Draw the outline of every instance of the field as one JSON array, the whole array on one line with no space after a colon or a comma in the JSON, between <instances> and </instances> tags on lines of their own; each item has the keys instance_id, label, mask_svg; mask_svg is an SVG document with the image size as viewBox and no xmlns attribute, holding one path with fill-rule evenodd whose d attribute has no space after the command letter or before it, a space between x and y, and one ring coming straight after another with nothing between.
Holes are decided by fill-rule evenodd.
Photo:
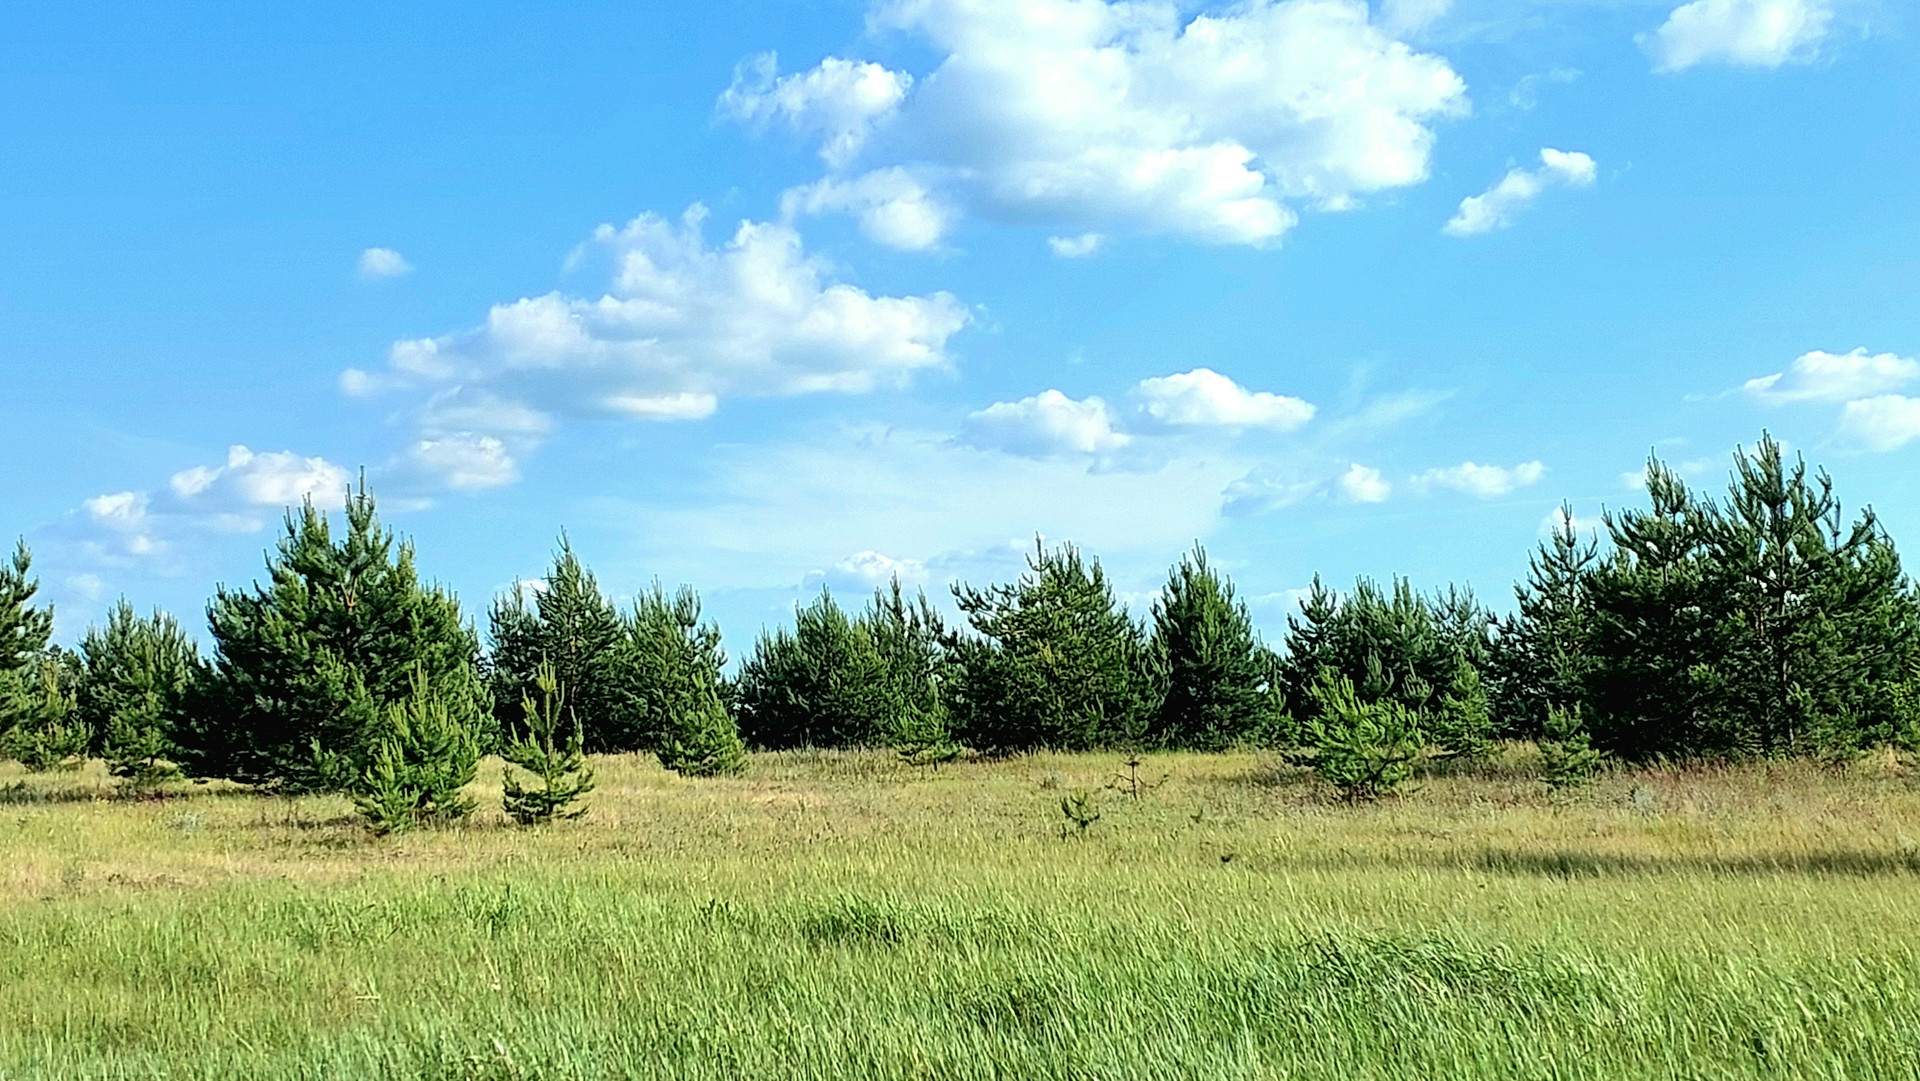
<instances>
[{"instance_id":1,"label":"field","mask_svg":"<svg viewBox=\"0 0 1920 1081\"><path fill-rule=\"evenodd\" d=\"M171 787L162 799L115 799L99 770L0 781L0 1078L1099 1078L1920 1078L1920 784L1887 759L1830 771L1809 764L1612 773L1579 793L1550 798L1518 749L1475 776L1425 776L1405 795L1360 808L1336 803L1306 777L1257 755L1151 757L1141 798L1103 787L1121 766L1117 756L1044 756L916 771L881 753L757 755L746 778L687 782L638 757L600 759L591 817L538 832L511 828L497 811L497 765L482 771L482 811L460 828L375 839L338 798L277 799L219 787ZM1093 788L1102 817L1081 835L1063 836L1062 795Z\"/></svg>"}]
</instances>

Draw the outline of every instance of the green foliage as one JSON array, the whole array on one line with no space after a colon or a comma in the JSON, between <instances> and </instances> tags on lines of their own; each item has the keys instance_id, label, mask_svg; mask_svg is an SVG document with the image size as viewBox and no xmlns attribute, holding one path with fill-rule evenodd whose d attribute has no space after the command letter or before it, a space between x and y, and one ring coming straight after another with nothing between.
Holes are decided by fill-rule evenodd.
<instances>
[{"instance_id":1,"label":"green foliage","mask_svg":"<svg viewBox=\"0 0 1920 1081\"><path fill-rule=\"evenodd\" d=\"M588 808L572 806L593 789L593 774L583 755L583 737L578 716L566 708L565 689L552 666L544 663L535 671L535 694L524 695L522 704L524 731L515 731L500 750L509 767L503 768L503 809L520 825L536 825L559 819L574 819L585 815ZM514 774L515 766L533 775L541 787L533 788L523 785Z\"/></svg>"},{"instance_id":2,"label":"green foliage","mask_svg":"<svg viewBox=\"0 0 1920 1081\"><path fill-rule=\"evenodd\" d=\"M445 694L416 670L409 696L385 707L382 728L354 790L355 803L376 833L384 833L450 822L466 816L475 808L475 801L461 791L475 779L480 751L471 711L456 710L454 703L471 704L471 687L462 681Z\"/></svg>"},{"instance_id":3,"label":"green foliage","mask_svg":"<svg viewBox=\"0 0 1920 1081\"><path fill-rule=\"evenodd\" d=\"M978 589L956 584L953 595L975 634L951 636L949 643L955 666L951 707L956 734L962 742L986 752L1009 752L1045 747L1070 750L1112 745L1136 739L1156 702L1144 632L1117 602L1097 560L1087 561L1071 544L1049 551L1037 543L1026 573L1015 583Z\"/></svg>"},{"instance_id":4,"label":"green foliage","mask_svg":"<svg viewBox=\"0 0 1920 1081\"><path fill-rule=\"evenodd\" d=\"M1455 684L1461 658L1477 669L1488 662L1490 616L1468 592L1453 589L1428 597L1415 592L1409 583L1396 579L1388 592L1366 578L1358 580L1352 593L1343 597L1332 592L1316 577L1297 617L1290 617L1284 658L1277 675L1287 701L1301 712L1300 723L1310 726L1323 707L1322 673L1329 669L1352 684L1359 699L1366 702L1391 701L1413 716L1432 713L1441 705L1438 697Z\"/></svg>"},{"instance_id":5,"label":"green foliage","mask_svg":"<svg viewBox=\"0 0 1920 1081\"><path fill-rule=\"evenodd\" d=\"M1316 773L1350 802L1371 800L1394 791L1410 774L1423 753L1423 739L1417 711L1392 698L1365 700L1346 676L1327 670L1312 691L1315 712L1307 727L1315 753L1313 762Z\"/></svg>"},{"instance_id":6,"label":"green foliage","mask_svg":"<svg viewBox=\"0 0 1920 1081\"><path fill-rule=\"evenodd\" d=\"M140 617L124 599L111 610L105 627L90 627L80 644L86 672L77 694L78 718L94 735L111 774L141 788L176 775L172 733L192 707L194 689L205 673L196 646L172 616L156 610L150 617Z\"/></svg>"},{"instance_id":7,"label":"green foliage","mask_svg":"<svg viewBox=\"0 0 1920 1081\"><path fill-rule=\"evenodd\" d=\"M684 587L670 598L658 583L638 600L629 622L635 678L644 705L646 730L659 733L657 745L661 765L687 776L703 777L736 774L746 767L746 752L735 723L721 697L724 656L717 627L701 621L698 596Z\"/></svg>"},{"instance_id":8,"label":"green foliage","mask_svg":"<svg viewBox=\"0 0 1920 1081\"><path fill-rule=\"evenodd\" d=\"M542 588L534 590L518 586L490 608L488 678L495 715L502 732L518 723L526 698L540 692L537 683L542 664L550 667L557 683L555 692L568 712L564 727L580 727L588 749L601 752L625 752L651 748L657 733L648 727L644 707L635 697L638 691L627 624L563 536Z\"/></svg>"},{"instance_id":9,"label":"green foliage","mask_svg":"<svg viewBox=\"0 0 1920 1081\"><path fill-rule=\"evenodd\" d=\"M1084 789L1076 789L1060 799L1060 810L1066 824L1062 826L1062 833L1065 837L1068 826L1073 828L1074 836L1083 837L1089 828L1104 816L1097 806L1095 792Z\"/></svg>"},{"instance_id":10,"label":"green foliage","mask_svg":"<svg viewBox=\"0 0 1920 1081\"><path fill-rule=\"evenodd\" d=\"M1274 707L1267 650L1258 641L1247 607L1235 597L1232 585L1208 563L1204 549L1197 547L1176 566L1152 611L1151 655L1165 684L1150 729L1150 742L1161 747L1214 751L1257 740L1270 727Z\"/></svg>"},{"instance_id":11,"label":"green foliage","mask_svg":"<svg viewBox=\"0 0 1920 1081\"><path fill-rule=\"evenodd\" d=\"M80 670L74 658L57 649L43 655L31 666L33 683L15 699L10 724L0 736L0 759L13 759L32 772L76 768L85 757L90 741L90 731L78 720L74 694Z\"/></svg>"},{"instance_id":12,"label":"green foliage","mask_svg":"<svg viewBox=\"0 0 1920 1081\"><path fill-rule=\"evenodd\" d=\"M734 684L734 701L743 738L753 746L772 749L807 747L861 747L887 744L899 725L899 706L883 660L867 622L849 617L824 588L817 600L798 609L793 632L781 627L760 636Z\"/></svg>"},{"instance_id":13,"label":"green foliage","mask_svg":"<svg viewBox=\"0 0 1920 1081\"><path fill-rule=\"evenodd\" d=\"M1830 756L1896 740L1901 721L1893 692L1920 651L1920 605L1887 536L1870 510L1846 526L1828 476L1810 472L1803 460L1788 465L1780 448L1769 436L1752 453L1739 452L1725 505L1696 497L1656 459L1647 470L1651 508L1609 516L1607 523L1615 551L1586 578L1593 623L1584 643L1589 663L1583 695L1595 744L1608 753L1635 760L1671 757L1821 753Z\"/></svg>"},{"instance_id":14,"label":"green foliage","mask_svg":"<svg viewBox=\"0 0 1920 1081\"><path fill-rule=\"evenodd\" d=\"M1481 758L1491 750L1494 727L1479 670L1463 656L1456 656L1454 672L1446 691L1441 695L1436 706L1428 715L1427 733L1435 745L1448 754L1466 758Z\"/></svg>"},{"instance_id":15,"label":"green foliage","mask_svg":"<svg viewBox=\"0 0 1920 1081\"><path fill-rule=\"evenodd\" d=\"M1588 783L1598 771L1601 760L1600 753L1593 749L1578 706L1570 707L1553 706L1549 709L1539 746L1542 759L1542 777L1549 787L1557 790Z\"/></svg>"},{"instance_id":16,"label":"green foliage","mask_svg":"<svg viewBox=\"0 0 1920 1081\"><path fill-rule=\"evenodd\" d=\"M488 702L475 668L479 645L451 593L419 582L412 549L378 524L374 503L363 487L346 498L346 535L335 541L327 518L309 502L287 516L285 533L268 563L269 583L246 591L219 588L208 614L216 652L204 699L173 735L188 773L303 791L351 788L370 766L391 706L410 698L416 679L432 687L460 728L478 733Z\"/></svg>"},{"instance_id":17,"label":"green foliage","mask_svg":"<svg viewBox=\"0 0 1920 1081\"><path fill-rule=\"evenodd\" d=\"M1493 651L1493 665L1498 675L1493 704L1507 736L1539 738L1551 707L1584 700L1594 663L1591 646L1595 618L1588 585L1599 558L1596 539L1581 540L1571 506L1562 506L1551 536L1530 556L1527 580L1516 587L1516 613L1502 620Z\"/></svg>"}]
</instances>

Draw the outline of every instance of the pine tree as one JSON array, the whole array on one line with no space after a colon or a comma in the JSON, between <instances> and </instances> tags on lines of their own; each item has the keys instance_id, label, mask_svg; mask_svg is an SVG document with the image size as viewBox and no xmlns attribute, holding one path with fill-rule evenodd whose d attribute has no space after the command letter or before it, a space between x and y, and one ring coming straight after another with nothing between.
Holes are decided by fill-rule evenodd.
<instances>
[{"instance_id":1,"label":"pine tree","mask_svg":"<svg viewBox=\"0 0 1920 1081\"><path fill-rule=\"evenodd\" d=\"M866 623L849 617L824 588L816 601L797 610L794 631L779 628L760 636L733 686L742 737L753 746L774 749L805 747L850 747L884 745L897 727L897 703L883 658Z\"/></svg>"},{"instance_id":2,"label":"pine tree","mask_svg":"<svg viewBox=\"0 0 1920 1081\"><path fill-rule=\"evenodd\" d=\"M487 694L477 674L478 642L451 593L419 582L412 547L381 527L364 484L346 499L346 535L335 541L327 518L309 502L287 516L285 533L268 563L269 583L244 592L220 587L208 613L216 653L205 696L174 733L183 768L195 777L218 777L297 790L337 790L356 786L381 741L390 707L411 697L416 679L431 687L455 722L477 738L489 727Z\"/></svg>"},{"instance_id":3,"label":"pine tree","mask_svg":"<svg viewBox=\"0 0 1920 1081\"><path fill-rule=\"evenodd\" d=\"M1289 619L1285 653L1278 675L1286 700L1301 712L1301 724L1314 720L1324 696L1318 693L1325 670L1346 678L1363 701L1392 701L1416 715L1433 715L1441 706L1440 695L1456 681L1458 663L1463 658L1477 669L1489 663L1491 617L1468 592L1454 589L1429 597L1418 594L1408 582L1396 579L1388 592L1369 579L1358 579L1351 594L1339 597L1315 578L1298 616Z\"/></svg>"},{"instance_id":4,"label":"pine tree","mask_svg":"<svg viewBox=\"0 0 1920 1081\"><path fill-rule=\"evenodd\" d=\"M503 732L519 720L524 699L537 692L537 675L542 664L551 665L569 716L565 724L581 727L588 748L600 752L624 752L650 748L641 706L632 699L631 654L621 616L563 536L553 564L538 591L519 586L494 604L489 614L490 637L489 678L496 717Z\"/></svg>"},{"instance_id":5,"label":"pine tree","mask_svg":"<svg viewBox=\"0 0 1920 1081\"><path fill-rule=\"evenodd\" d=\"M84 759L91 741L89 730L78 720L74 696L79 668L72 658L55 647L32 664L29 689L17 698L11 724L0 736L0 759L13 759L32 772L77 768Z\"/></svg>"},{"instance_id":6,"label":"pine tree","mask_svg":"<svg viewBox=\"0 0 1920 1081\"><path fill-rule=\"evenodd\" d=\"M1495 649L1495 667L1499 674L1495 693L1496 711L1508 735L1533 739L1543 731L1548 708L1585 701L1593 665L1588 638L1593 632L1593 610L1587 582L1598 562L1598 542L1594 539L1581 540L1571 506L1563 505L1552 533L1529 558L1528 578L1516 588L1516 613L1502 621Z\"/></svg>"},{"instance_id":7,"label":"pine tree","mask_svg":"<svg viewBox=\"0 0 1920 1081\"><path fill-rule=\"evenodd\" d=\"M691 589L683 588L670 598L658 583L638 600L627 624L634 657L634 695L646 705L645 722L664 767L687 776L716 776L738 773L746 768L746 753L735 723L721 697L724 656L717 627L701 621L699 600Z\"/></svg>"},{"instance_id":8,"label":"pine tree","mask_svg":"<svg viewBox=\"0 0 1920 1081\"><path fill-rule=\"evenodd\" d=\"M1199 545L1172 570L1167 585L1153 606L1151 648L1165 682L1152 729L1152 742L1165 747L1215 751L1255 738L1268 724L1272 702L1267 683L1269 667L1246 606L1235 598L1232 585L1209 565L1204 550Z\"/></svg>"},{"instance_id":9,"label":"pine tree","mask_svg":"<svg viewBox=\"0 0 1920 1081\"><path fill-rule=\"evenodd\" d=\"M1026 574L1013 584L974 589L963 584L954 586L955 599L976 633L950 637L949 648L955 660L954 692L951 700L956 733L964 743L984 751L1000 753L1043 748L1082 750L1126 742L1141 731L1153 705L1153 682L1143 630L1117 602L1097 560L1087 561L1071 544L1049 551L1037 542Z\"/></svg>"},{"instance_id":10,"label":"pine tree","mask_svg":"<svg viewBox=\"0 0 1920 1081\"><path fill-rule=\"evenodd\" d=\"M109 614L107 626L90 628L80 644L86 672L77 696L78 718L95 736L110 773L137 787L149 786L175 775L172 731L189 708L192 692L203 671L196 646L173 617L157 610L149 617L141 618L123 598Z\"/></svg>"},{"instance_id":11,"label":"pine tree","mask_svg":"<svg viewBox=\"0 0 1920 1081\"><path fill-rule=\"evenodd\" d=\"M885 588L877 589L861 620L869 632L881 662L891 706L889 742L908 764L937 766L960 756L961 748L954 742L945 692L953 669L945 644L947 635L943 619L921 590L909 601L897 576Z\"/></svg>"},{"instance_id":12,"label":"pine tree","mask_svg":"<svg viewBox=\"0 0 1920 1081\"><path fill-rule=\"evenodd\" d=\"M1578 705L1570 707L1550 706L1539 747L1543 763L1542 777L1549 787L1557 790L1586 783L1598 770L1601 759L1599 752L1593 749Z\"/></svg>"},{"instance_id":13,"label":"pine tree","mask_svg":"<svg viewBox=\"0 0 1920 1081\"><path fill-rule=\"evenodd\" d=\"M476 777L480 751L472 722L457 713L453 703L469 708L473 688L462 680L446 695L430 684L423 672L416 670L408 697L385 707L382 727L354 789L355 803L376 833L383 833L450 822L468 815L476 802L462 792Z\"/></svg>"},{"instance_id":14,"label":"pine tree","mask_svg":"<svg viewBox=\"0 0 1920 1081\"><path fill-rule=\"evenodd\" d=\"M588 808L572 806L594 789L593 774L583 755L583 737L578 716L566 709L565 689L551 665L544 664L535 672L535 692L523 697L524 730L516 731L500 751L509 768L503 768L503 810L522 826L583 817ZM521 784L514 774L513 765L533 775L541 786L536 789Z\"/></svg>"},{"instance_id":15,"label":"pine tree","mask_svg":"<svg viewBox=\"0 0 1920 1081\"><path fill-rule=\"evenodd\" d=\"M48 703L41 670L48 654L53 622L52 608L37 608L32 603L38 589L38 581L31 577L31 554L23 541L18 542L10 562L0 562L0 759L15 757L21 750L31 755L29 730L39 731L47 720Z\"/></svg>"},{"instance_id":16,"label":"pine tree","mask_svg":"<svg viewBox=\"0 0 1920 1081\"><path fill-rule=\"evenodd\" d=\"M1429 718L1428 733L1438 747L1448 754L1465 758L1481 758L1492 749L1493 723L1479 671L1463 654L1456 657L1453 677Z\"/></svg>"},{"instance_id":17,"label":"pine tree","mask_svg":"<svg viewBox=\"0 0 1920 1081\"><path fill-rule=\"evenodd\" d=\"M1423 740L1418 713L1391 697L1368 701L1359 694L1350 679L1328 669L1313 690L1316 708L1308 726L1315 771L1349 802L1369 801L1391 792L1409 777L1422 754Z\"/></svg>"}]
</instances>

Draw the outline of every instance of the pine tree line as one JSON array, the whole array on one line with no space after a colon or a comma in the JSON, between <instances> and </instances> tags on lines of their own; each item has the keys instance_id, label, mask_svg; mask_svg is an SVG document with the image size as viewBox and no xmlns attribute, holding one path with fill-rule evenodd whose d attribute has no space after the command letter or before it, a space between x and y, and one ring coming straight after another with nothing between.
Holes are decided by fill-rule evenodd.
<instances>
[{"instance_id":1,"label":"pine tree line","mask_svg":"<svg viewBox=\"0 0 1920 1081\"><path fill-rule=\"evenodd\" d=\"M411 547L380 525L365 486L347 496L342 533L311 503L290 513L261 584L217 591L209 607L210 657L164 612L142 617L123 602L71 652L54 646L24 545L0 569L0 755L45 770L99 755L130 785L154 784L178 772L284 790L350 792L382 829L459 816L472 806L461 795L483 753L503 755L508 812L527 823L567 816L592 785L584 754L646 752L689 777L744 769L747 748L893 746L906 761L937 766L966 748L990 756L1032 750L1285 748L1356 797L1389 788L1420 759L1480 757L1500 737L1539 741L1556 785L1590 774L1601 754L1623 760L1802 755L1841 757L1888 744L1920 750L1920 597L1871 510L1847 520L1827 478L1766 440L1737 458L1726 498L1702 497L1656 460L1647 468L1647 506L1606 514L1596 537L1583 537L1568 512L1534 555L1511 614L1497 617L1467 592L1361 580L1342 593L1315 579L1276 649L1260 641L1245 603L1198 546L1180 560L1142 618L1121 605L1099 562L1070 545L1034 548L1016 581L951 590L961 621L951 626L927 596L892 582L851 612L826 590L758 639L731 679L718 633L693 592L653 586L623 610L608 597L563 536L545 579L502 596L487 612L486 646L449 591L420 579Z\"/></svg>"}]
</instances>

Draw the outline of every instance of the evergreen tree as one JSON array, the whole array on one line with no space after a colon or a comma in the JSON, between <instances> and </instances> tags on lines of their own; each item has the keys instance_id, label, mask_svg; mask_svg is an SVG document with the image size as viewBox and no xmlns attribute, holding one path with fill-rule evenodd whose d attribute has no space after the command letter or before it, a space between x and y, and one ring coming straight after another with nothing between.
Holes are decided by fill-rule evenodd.
<instances>
[{"instance_id":1,"label":"evergreen tree","mask_svg":"<svg viewBox=\"0 0 1920 1081\"><path fill-rule=\"evenodd\" d=\"M1543 730L1549 708L1585 701L1593 665L1588 643L1594 621L1587 581L1598 561L1598 541L1580 539L1571 507L1563 506L1551 536L1530 556L1527 581L1516 587L1516 613L1503 621L1495 645L1494 667L1498 672L1495 709L1508 735L1535 739Z\"/></svg>"},{"instance_id":2,"label":"evergreen tree","mask_svg":"<svg viewBox=\"0 0 1920 1081\"><path fill-rule=\"evenodd\" d=\"M1592 779L1599 767L1601 759L1599 752L1593 749L1578 706L1564 707L1556 705L1549 708L1539 747L1542 758L1542 777L1549 787L1557 790L1583 784Z\"/></svg>"},{"instance_id":3,"label":"evergreen tree","mask_svg":"<svg viewBox=\"0 0 1920 1081\"><path fill-rule=\"evenodd\" d=\"M1391 698L1369 700L1360 695L1350 679L1327 668L1312 692L1315 708L1307 727L1315 750L1313 761L1316 772L1350 802L1374 799L1391 792L1408 777L1422 755L1423 741L1418 712Z\"/></svg>"},{"instance_id":4,"label":"evergreen tree","mask_svg":"<svg viewBox=\"0 0 1920 1081\"><path fill-rule=\"evenodd\" d=\"M28 688L16 695L10 724L0 735L0 760L13 759L32 772L76 768L85 757L90 743L90 732L78 719L74 695L80 669L73 656L55 646L31 663Z\"/></svg>"},{"instance_id":5,"label":"evergreen tree","mask_svg":"<svg viewBox=\"0 0 1920 1081\"><path fill-rule=\"evenodd\" d=\"M1428 720L1428 733L1437 747L1448 754L1468 758L1482 757L1491 750L1494 727L1487 698L1478 669L1463 654L1456 656L1453 676Z\"/></svg>"},{"instance_id":6,"label":"evergreen tree","mask_svg":"<svg viewBox=\"0 0 1920 1081\"><path fill-rule=\"evenodd\" d=\"M952 741L945 689L951 681L952 665L946 647L947 632L943 620L922 590L909 602L897 577L886 587L877 590L861 618L879 655L891 704L892 720L888 738L909 760L935 764L953 759L960 750Z\"/></svg>"},{"instance_id":7,"label":"evergreen tree","mask_svg":"<svg viewBox=\"0 0 1920 1081\"><path fill-rule=\"evenodd\" d=\"M898 725L900 704L868 624L848 617L824 588L816 601L797 610L794 631L778 628L760 636L732 688L742 736L750 745L772 749L885 745Z\"/></svg>"},{"instance_id":8,"label":"evergreen tree","mask_svg":"<svg viewBox=\"0 0 1920 1081\"><path fill-rule=\"evenodd\" d=\"M532 693L523 698L524 730L514 731L500 751L509 768L503 768L503 810L522 826L582 817L588 808L571 806L594 789L593 774L583 755L583 737L578 716L565 708L565 688L550 664L542 664L535 673L536 698ZM541 783L538 789L524 786L514 774L513 765L533 775Z\"/></svg>"},{"instance_id":9,"label":"evergreen tree","mask_svg":"<svg viewBox=\"0 0 1920 1081\"><path fill-rule=\"evenodd\" d=\"M1071 544L1049 551L1037 543L1028 570L1016 583L978 589L956 584L953 594L976 634L949 638L956 671L951 706L957 734L963 743L990 753L1046 748L1082 750L1128 741L1139 734L1155 703L1144 632L1117 602L1097 560L1086 561Z\"/></svg>"},{"instance_id":10,"label":"evergreen tree","mask_svg":"<svg viewBox=\"0 0 1920 1081\"><path fill-rule=\"evenodd\" d=\"M1268 685L1269 665L1246 606L1235 598L1232 585L1210 565L1199 545L1175 567L1152 611L1152 651L1165 682L1152 729L1152 742L1167 747L1214 751L1257 737L1268 724L1272 703Z\"/></svg>"},{"instance_id":11,"label":"evergreen tree","mask_svg":"<svg viewBox=\"0 0 1920 1081\"><path fill-rule=\"evenodd\" d=\"M494 604L489 614L490 638L489 679L496 717L503 732L515 725L527 696L538 693L537 680L541 665L551 665L568 715L563 724L582 728L588 749L600 752L624 752L650 748L642 708L632 697L631 651L621 616L563 536L552 567L538 591L520 587Z\"/></svg>"},{"instance_id":12,"label":"evergreen tree","mask_svg":"<svg viewBox=\"0 0 1920 1081\"><path fill-rule=\"evenodd\" d=\"M53 621L52 609L33 606L39 582L31 576L31 554L23 541L18 542L10 561L0 562L0 758L13 757L15 744L28 741L22 729L39 727L45 719L46 703L41 669L48 653Z\"/></svg>"},{"instance_id":13,"label":"evergreen tree","mask_svg":"<svg viewBox=\"0 0 1920 1081\"><path fill-rule=\"evenodd\" d=\"M476 801L462 792L475 779L480 751L473 723L456 710L471 709L473 688L470 680L458 680L447 695L431 685L421 671L416 670L408 697L385 706L381 728L354 789L355 803L375 831L385 833L423 825L444 824L464 817L474 809Z\"/></svg>"},{"instance_id":14,"label":"evergreen tree","mask_svg":"<svg viewBox=\"0 0 1920 1081\"><path fill-rule=\"evenodd\" d=\"M626 624L634 656L632 693L644 706L644 722L664 767L688 776L713 776L737 773L746 768L746 753L735 723L721 697L724 657L718 627L701 621L698 595L684 587L670 598L656 582L651 591L640 598Z\"/></svg>"},{"instance_id":15,"label":"evergreen tree","mask_svg":"<svg viewBox=\"0 0 1920 1081\"><path fill-rule=\"evenodd\" d=\"M219 588L208 612L216 653L205 697L174 733L183 768L193 775L305 790L350 788L363 776L384 736L390 707L411 698L416 680L431 688L454 722L477 738L487 725L487 696L476 669L478 643L451 593L419 582L411 545L396 541L377 521L374 503L363 486L346 500L346 535L335 541L327 518L309 502L287 516L285 534L268 563L269 583L246 591Z\"/></svg>"},{"instance_id":16,"label":"evergreen tree","mask_svg":"<svg viewBox=\"0 0 1920 1081\"><path fill-rule=\"evenodd\" d=\"M80 645L86 673L78 688L77 705L79 719L93 734L110 773L137 786L149 786L174 775L172 732L191 706L191 695L203 672L196 645L172 616L156 610L150 617L140 617L123 598L110 613L106 626L89 628Z\"/></svg>"},{"instance_id":17,"label":"evergreen tree","mask_svg":"<svg viewBox=\"0 0 1920 1081\"><path fill-rule=\"evenodd\" d=\"M1393 701L1414 714L1431 714L1441 706L1440 697L1454 684L1461 659L1478 669L1488 663L1491 618L1469 593L1452 589L1429 598L1418 594L1407 581L1395 580L1389 592L1363 577L1350 595L1340 597L1315 578L1298 616L1289 618L1285 658L1280 662L1278 677L1287 702L1302 710L1301 722L1313 721L1325 696L1317 693L1326 670L1346 678L1363 701Z\"/></svg>"}]
</instances>

